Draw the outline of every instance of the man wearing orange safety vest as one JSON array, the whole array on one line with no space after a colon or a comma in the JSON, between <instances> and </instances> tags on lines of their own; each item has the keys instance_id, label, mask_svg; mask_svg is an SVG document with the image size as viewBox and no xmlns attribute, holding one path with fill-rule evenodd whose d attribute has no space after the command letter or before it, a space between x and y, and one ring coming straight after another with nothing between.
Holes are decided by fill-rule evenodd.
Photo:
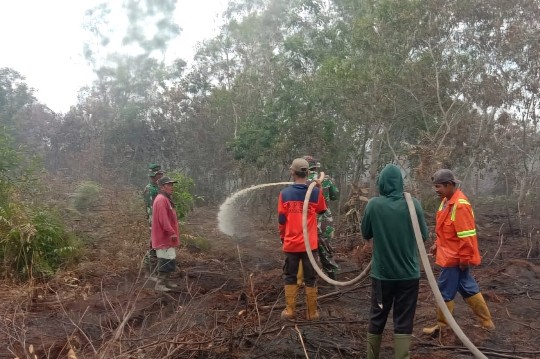
<instances>
[{"instance_id":1,"label":"man wearing orange safety vest","mask_svg":"<svg viewBox=\"0 0 540 359\"><path fill-rule=\"evenodd\" d=\"M305 293L307 308L306 319L311 320L319 319L319 313L317 307L317 274L309 259L305 243L303 227L303 207L308 189L309 164L304 158L295 158L290 167L290 173L294 180L293 184L281 190L278 200L278 214L279 232L285 258L283 273L286 306L280 315L284 319L293 319L295 316L297 292L298 291L297 278L299 263L303 263L303 274L305 285ZM317 186L313 190L308 200L307 217L307 232L312 253L316 257L318 248L318 239L317 216L325 212L327 208L320 180L315 180Z\"/></svg>"},{"instance_id":2,"label":"man wearing orange safety vest","mask_svg":"<svg viewBox=\"0 0 540 359\"><path fill-rule=\"evenodd\" d=\"M436 258L435 263L441 267L441 271L438 281L438 286L444 300L450 312L453 313L455 297L458 291L479 319L483 328L490 330L495 328L488 308L481 293L478 285L471 273L471 266L476 266L480 264L481 258L479 253L474 214L470 203L465 195L458 186L461 181L457 180L452 171L445 169L440 169L432 177L432 182L436 192L442 200L436 215L436 242L431 248L431 252ZM422 329L425 334L433 334L439 330L445 328L448 324L441 310L437 307L437 325Z\"/></svg>"}]
</instances>

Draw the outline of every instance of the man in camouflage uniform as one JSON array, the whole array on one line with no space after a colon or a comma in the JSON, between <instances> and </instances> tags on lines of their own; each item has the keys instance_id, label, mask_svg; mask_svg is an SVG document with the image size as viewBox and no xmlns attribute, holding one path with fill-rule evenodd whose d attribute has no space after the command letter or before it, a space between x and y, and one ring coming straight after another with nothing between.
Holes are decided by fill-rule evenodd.
<instances>
[{"instance_id":1,"label":"man in camouflage uniform","mask_svg":"<svg viewBox=\"0 0 540 359\"><path fill-rule=\"evenodd\" d=\"M334 237L335 228L333 226L333 218L329 207L326 212L318 216L319 246L319 250L318 251L322 269L328 277L335 280L336 278L336 274L339 268L333 257L333 251L330 245L330 243ZM339 192L334 183L328 175L326 175L322 182L323 195L326 202L337 200ZM320 162L316 160L311 156L304 156L304 159L308 160L310 173L309 172L308 180L314 180L319 177L319 171L321 166Z\"/></svg>"},{"instance_id":2,"label":"man in camouflage uniform","mask_svg":"<svg viewBox=\"0 0 540 359\"><path fill-rule=\"evenodd\" d=\"M157 182L162 177L165 172L161 170L161 166L157 164L151 163L149 166L149 174L150 182L146 186L143 192L143 197L146 208L146 214L150 230L152 226L152 208L154 200L158 193L159 189ZM144 257L144 265L146 273L149 279L153 280L157 280L157 270L156 272L157 260L156 251L152 248L150 239L149 248Z\"/></svg>"}]
</instances>

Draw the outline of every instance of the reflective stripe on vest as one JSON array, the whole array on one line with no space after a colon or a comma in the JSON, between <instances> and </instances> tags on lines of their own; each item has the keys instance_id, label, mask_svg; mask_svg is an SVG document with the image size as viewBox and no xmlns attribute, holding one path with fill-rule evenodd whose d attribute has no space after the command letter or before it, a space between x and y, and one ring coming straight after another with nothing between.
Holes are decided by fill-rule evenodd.
<instances>
[{"instance_id":1,"label":"reflective stripe on vest","mask_svg":"<svg viewBox=\"0 0 540 359\"><path fill-rule=\"evenodd\" d=\"M457 209L457 207L455 204L452 209L451 216L451 220L454 221L455 221L455 217ZM468 205L470 206L470 204L467 200L463 199L458 199L458 203ZM474 213L471 207L471 212L474 219Z\"/></svg>"},{"instance_id":2,"label":"reflective stripe on vest","mask_svg":"<svg viewBox=\"0 0 540 359\"><path fill-rule=\"evenodd\" d=\"M471 229L473 230L469 230L458 232L457 231L457 236L460 238L464 238L474 236L476 235L476 229Z\"/></svg>"},{"instance_id":3,"label":"reflective stripe on vest","mask_svg":"<svg viewBox=\"0 0 540 359\"><path fill-rule=\"evenodd\" d=\"M446 201L442 201L440 204L438 211L442 211L444 207L444 205Z\"/></svg>"}]
</instances>

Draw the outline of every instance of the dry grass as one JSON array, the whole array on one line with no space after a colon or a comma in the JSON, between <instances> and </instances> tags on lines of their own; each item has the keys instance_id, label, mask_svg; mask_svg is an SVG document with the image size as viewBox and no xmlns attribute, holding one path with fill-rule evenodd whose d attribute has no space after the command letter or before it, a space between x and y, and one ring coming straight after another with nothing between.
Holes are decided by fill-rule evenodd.
<instances>
[{"instance_id":1,"label":"dry grass","mask_svg":"<svg viewBox=\"0 0 540 359\"><path fill-rule=\"evenodd\" d=\"M183 234L208 239L212 245L208 252L183 247L178 254L180 270L175 279L180 285L181 292L159 293L141 275L142 257L147 247L148 233L142 202L135 189L103 187L105 198L96 209L82 216L66 211L66 219L73 230L84 239L87 249L85 259L70 268L66 268L46 283L0 283L0 344L0 358L67 358L71 359L102 358L134 359L143 358L301 358L307 355L313 358L355 358L363 355L369 296L368 283L338 292L321 286L320 307L323 319L316 322L303 321L303 297L299 297L298 318L297 322L284 322L278 317L283 304L280 251L273 232L265 230L240 238L226 238L217 233L214 209L200 209L183 226ZM509 355L508 350L515 350L515 357L537 358L540 354L532 345L539 329L533 316L527 310L539 310L540 288L530 284L539 279L538 263L526 258L525 241L499 243L499 223L483 227L483 234L493 227L492 237L484 237L482 245L488 259L496 258L492 263L475 271L501 331L482 333L461 302L457 319L480 346L499 350L489 356ZM414 358L469 358L459 343L445 343L445 350L431 339L418 336L413 341ZM342 238L336 248L342 267L342 278L356 275L360 264L351 252L349 238ZM415 332L434 319L432 298L424 282L421 289ZM391 326L389 322L383 348L385 354L391 354ZM66 195L59 189L55 199L61 204ZM521 255L520 261L508 261Z\"/></svg>"}]
</instances>

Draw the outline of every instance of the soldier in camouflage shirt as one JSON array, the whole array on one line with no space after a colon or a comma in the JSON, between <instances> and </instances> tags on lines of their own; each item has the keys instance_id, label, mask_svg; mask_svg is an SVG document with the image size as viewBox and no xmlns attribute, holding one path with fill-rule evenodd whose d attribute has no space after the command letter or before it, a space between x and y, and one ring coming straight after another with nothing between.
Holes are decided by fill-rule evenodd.
<instances>
[{"instance_id":1,"label":"soldier in camouflage shirt","mask_svg":"<svg viewBox=\"0 0 540 359\"><path fill-rule=\"evenodd\" d=\"M330 243L334 237L335 228L333 226L333 218L329 207L326 212L318 216L319 244L319 255L323 271L327 274L328 277L335 280L336 278L336 274L339 268L333 257L333 251L330 245ZM339 193L338 189L328 175L326 175L322 182L323 195L326 202L337 200ZM308 160L310 173L307 179L312 180L318 178L321 165L319 161L315 160L312 156L304 156L304 159Z\"/></svg>"},{"instance_id":2,"label":"soldier in camouflage shirt","mask_svg":"<svg viewBox=\"0 0 540 359\"><path fill-rule=\"evenodd\" d=\"M159 189L157 181L163 176L164 172L159 164L149 164L149 174L150 182L146 186L143 192L143 197L146 208L146 214L150 230L152 226L152 208L154 200L158 193ZM144 258L144 263L148 278L152 280L156 280L157 276L156 268L157 264L157 258L155 250L151 246L151 241L149 241L150 247Z\"/></svg>"}]
</instances>

